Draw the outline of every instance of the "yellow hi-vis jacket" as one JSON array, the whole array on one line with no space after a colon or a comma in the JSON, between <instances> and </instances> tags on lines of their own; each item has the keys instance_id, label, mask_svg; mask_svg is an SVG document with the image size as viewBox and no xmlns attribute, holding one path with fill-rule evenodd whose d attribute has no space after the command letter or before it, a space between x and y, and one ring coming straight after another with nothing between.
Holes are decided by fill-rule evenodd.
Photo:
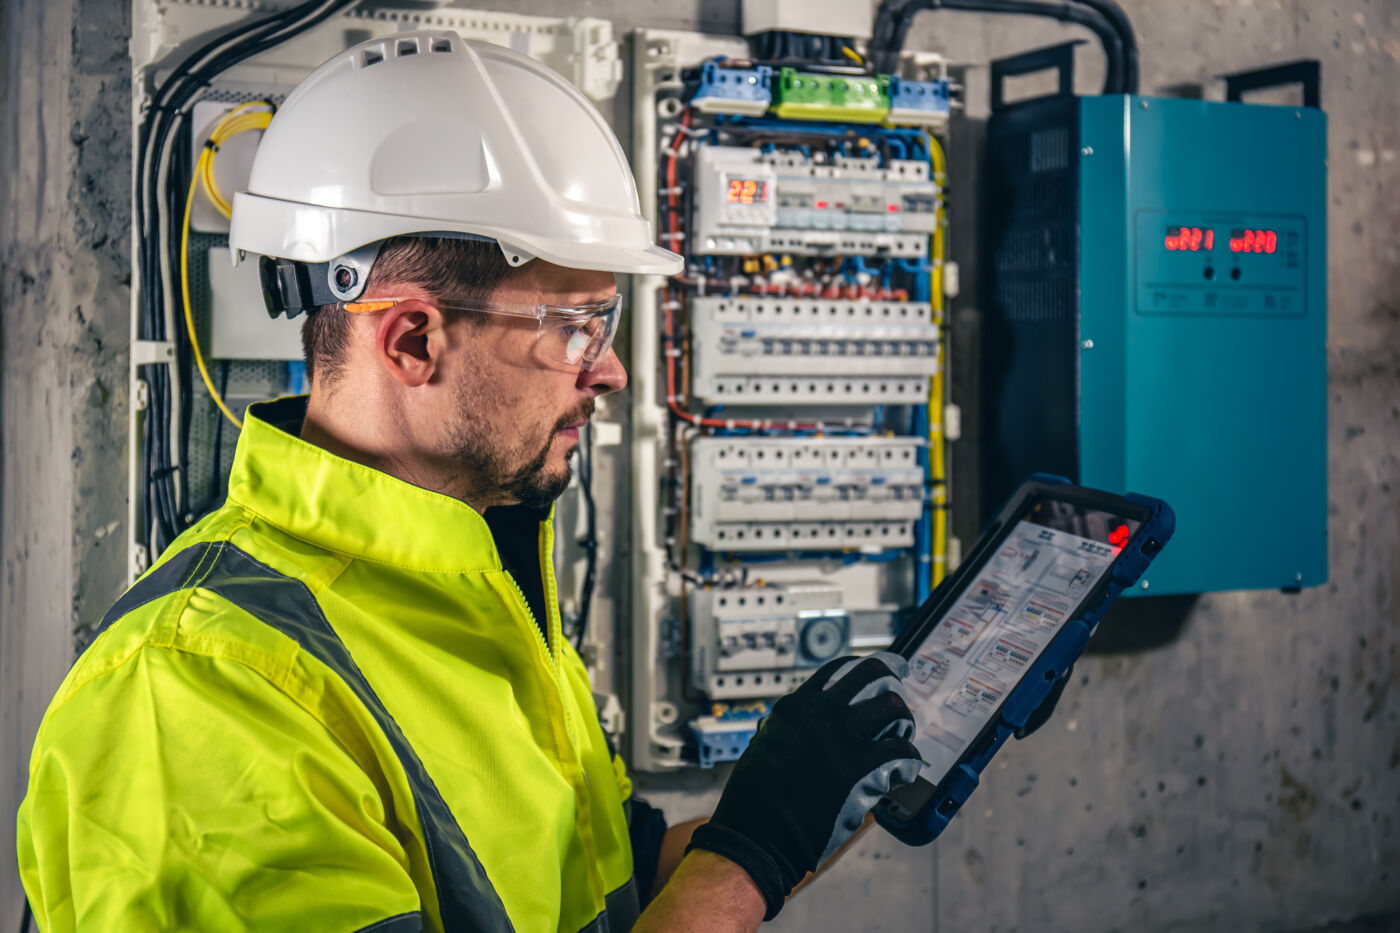
<instances>
[{"instance_id":1,"label":"yellow hi-vis jacket","mask_svg":"<svg viewBox=\"0 0 1400 933\"><path fill-rule=\"evenodd\" d=\"M485 520L467 505L328 453L297 438L305 399L287 399L251 408L239 441L226 504L174 541L159 563L120 599L59 689L40 726L18 824L20 873L41 930L355 931L626 931L639 912L624 805L631 787L600 729L586 671L560 630L549 521L541 524L538 548L548 609L548 645L500 558Z\"/></svg>"}]
</instances>

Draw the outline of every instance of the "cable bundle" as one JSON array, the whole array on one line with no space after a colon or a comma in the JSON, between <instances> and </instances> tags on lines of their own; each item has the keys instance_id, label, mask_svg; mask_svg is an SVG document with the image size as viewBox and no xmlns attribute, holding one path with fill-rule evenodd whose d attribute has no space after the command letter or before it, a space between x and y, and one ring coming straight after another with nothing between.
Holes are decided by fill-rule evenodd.
<instances>
[{"instance_id":1,"label":"cable bundle","mask_svg":"<svg viewBox=\"0 0 1400 933\"><path fill-rule=\"evenodd\" d=\"M1103 48L1107 62L1103 94L1135 94L1139 85L1138 54L1135 36L1129 20L1114 0L1075 0L1071 2L1048 2L1044 0L882 0L877 12L875 27L869 50L873 66L881 72L897 72L900 53L915 15L920 11L944 9L999 14L1035 15L1081 25L1093 32Z\"/></svg>"},{"instance_id":2,"label":"cable bundle","mask_svg":"<svg viewBox=\"0 0 1400 933\"><path fill-rule=\"evenodd\" d=\"M192 328L176 319L173 269L183 264L185 236L178 181L194 172L189 162L190 108L203 90L222 73L244 61L298 35L353 5L357 0L311 0L286 11L237 27L204 45L178 65L152 92L138 131L136 172L135 213L139 237L137 245L137 340L176 343L176 371L166 362L144 365L140 374L150 392L142 441L146 473L143 496L147 543L153 554L162 551L191 520L187 471L192 394L189 374Z\"/></svg>"}]
</instances>

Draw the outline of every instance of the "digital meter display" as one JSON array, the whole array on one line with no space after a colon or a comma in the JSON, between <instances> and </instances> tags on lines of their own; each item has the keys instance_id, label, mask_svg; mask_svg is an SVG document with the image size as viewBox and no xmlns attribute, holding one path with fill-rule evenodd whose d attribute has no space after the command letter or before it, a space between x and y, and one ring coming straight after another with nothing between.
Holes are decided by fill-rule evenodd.
<instances>
[{"instance_id":1,"label":"digital meter display","mask_svg":"<svg viewBox=\"0 0 1400 933\"><path fill-rule=\"evenodd\" d=\"M1166 249L1174 251L1182 250L1195 252L1202 251L1212 251L1214 243L1214 230L1209 228L1177 226L1168 226L1166 230L1164 244Z\"/></svg>"},{"instance_id":2,"label":"digital meter display","mask_svg":"<svg viewBox=\"0 0 1400 933\"><path fill-rule=\"evenodd\" d=\"M1229 244L1231 252L1242 253L1262 253L1271 254L1276 252L1278 244L1278 231L1267 229L1231 229Z\"/></svg>"},{"instance_id":3,"label":"digital meter display","mask_svg":"<svg viewBox=\"0 0 1400 933\"><path fill-rule=\"evenodd\" d=\"M1167 251L1209 252L1214 249L1215 233L1213 228L1190 226L1168 226L1162 243ZM1278 250L1279 234L1277 230L1267 229L1233 228L1229 230L1228 246L1231 253L1273 254Z\"/></svg>"},{"instance_id":4,"label":"digital meter display","mask_svg":"<svg viewBox=\"0 0 1400 933\"><path fill-rule=\"evenodd\" d=\"M748 178L730 177L727 184L726 201L732 204L765 204L769 199L769 183L764 180Z\"/></svg>"}]
</instances>

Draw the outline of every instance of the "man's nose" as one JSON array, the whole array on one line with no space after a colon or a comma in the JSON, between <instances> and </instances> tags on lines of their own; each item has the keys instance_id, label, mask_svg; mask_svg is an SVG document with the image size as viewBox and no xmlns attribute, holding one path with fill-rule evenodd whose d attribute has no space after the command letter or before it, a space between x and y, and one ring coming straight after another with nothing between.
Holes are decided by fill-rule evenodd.
<instances>
[{"instance_id":1,"label":"man's nose","mask_svg":"<svg viewBox=\"0 0 1400 933\"><path fill-rule=\"evenodd\" d=\"M619 391L627 386L628 378L626 370L614 349L610 347L606 353L580 371L578 384L580 388L591 388L599 396Z\"/></svg>"}]
</instances>

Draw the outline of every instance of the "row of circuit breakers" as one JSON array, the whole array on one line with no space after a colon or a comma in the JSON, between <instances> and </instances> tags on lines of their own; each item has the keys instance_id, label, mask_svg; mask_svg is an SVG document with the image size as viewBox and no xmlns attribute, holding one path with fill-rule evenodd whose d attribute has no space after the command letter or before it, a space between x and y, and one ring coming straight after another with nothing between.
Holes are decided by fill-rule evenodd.
<instances>
[{"instance_id":1,"label":"row of circuit breakers","mask_svg":"<svg viewBox=\"0 0 1400 933\"><path fill-rule=\"evenodd\" d=\"M797 255L882 254L904 258L924 257L936 222L935 208L938 193L926 162L892 159L882 166L878 158L835 155L827 162L819 152L809 156L800 151L783 150L766 153L756 148L712 146L701 149L697 166L696 253L712 255L751 255L776 252Z\"/></svg>"}]
</instances>

